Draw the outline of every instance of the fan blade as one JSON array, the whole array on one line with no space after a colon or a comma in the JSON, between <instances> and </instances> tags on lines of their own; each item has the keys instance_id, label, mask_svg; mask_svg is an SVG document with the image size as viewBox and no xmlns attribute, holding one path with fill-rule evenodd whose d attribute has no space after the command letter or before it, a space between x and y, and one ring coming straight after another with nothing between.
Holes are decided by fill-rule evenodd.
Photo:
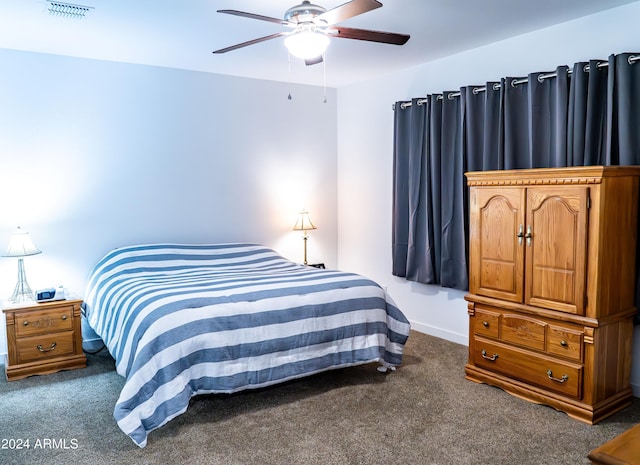
<instances>
[{"instance_id":1,"label":"fan blade","mask_svg":"<svg viewBox=\"0 0 640 465\"><path fill-rule=\"evenodd\" d=\"M327 11L315 18L315 22L321 21L325 23L325 25L332 25L346 20L350 18L378 8L383 6L382 3L375 0L352 0L352 1Z\"/></svg>"},{"instance_id":2,"label":"fan blade","mask_svg":"<svg viewBox=\"0 0 640 465\"><path fill-rule=\"evenodd\" d=\"M322 55L318 56L319 57L309 59L305 59L305 63L308 67L309 66L321 63L323 62L323 57Z\"/></svg>"},{"instance_id":3,"label":"fan blade","mask_svg":"<svg viewBox=\"0 0 640 465\"><path fill-rule=\"evenodd\" d=\"M411 35L392 33L379 31L351 28L333 26L324 32L330 37L354 39L368 41L398 45L404 45L409 39Z\"/></svg>"},{"instance_id":4,"label":"fan blade","mask_svg":"<svg viewBox=\"0 0 640 465\"><path fill-rule=\"evenodd\" d=\"M230 14L233 15L270 22L282 25L294 26L296 25L288 21L281 19L266 16L235 10L217 10L218 13Z\"/></svg>"},{"instance_id":5,"label":"fan blade","mask_svg":"<svg viewBox=\"0 0 640 465\"><path fill-rule=\"evenodd\" d=\"M276 38L285 35L289 34L286 32L280 32L267 36L241 43L221 49L211 52L217 54L226 53L226 52L234 50L251 45Z\"/></svg>"}]
</instances>

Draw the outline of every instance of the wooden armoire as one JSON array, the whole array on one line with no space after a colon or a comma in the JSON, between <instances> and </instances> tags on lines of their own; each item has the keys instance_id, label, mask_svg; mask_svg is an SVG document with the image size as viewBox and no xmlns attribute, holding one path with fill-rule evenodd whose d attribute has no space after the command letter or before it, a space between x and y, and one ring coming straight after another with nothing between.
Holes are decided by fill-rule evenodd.
<instances>
[{"instance_id":1,"label":"wooden armoire","mask_svg":"<svg viewBox=\"0 0 640 465\"><path fill-rule=\"evenodd\" d=\"M637 220L640 167L593 166L586 167L473 172L466 173L470 198L469 257L469 294L464 297L468 301L469 327L469 359L464 371L467 379L496 386L526 400L551 406L589 424L593 424L629 405L632 397L630 381L634 307Z\"/></svg>"}]
</instances>

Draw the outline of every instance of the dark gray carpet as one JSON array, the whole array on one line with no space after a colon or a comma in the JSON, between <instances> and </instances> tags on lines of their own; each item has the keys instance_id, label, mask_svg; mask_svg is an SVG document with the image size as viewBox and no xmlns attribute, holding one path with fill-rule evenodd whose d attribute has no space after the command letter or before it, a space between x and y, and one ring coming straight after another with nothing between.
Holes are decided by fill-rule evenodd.
<instances>
[{"instance_id":1,"label":"dark gray carpet","mask_svg":"<svg viewBox=\"0 0 640 465\"><path fill-rule=\"evenodd\" d=\"M0 450L0 464L172 464L321 465L380 464L467 465L588 464L586 457L589 451L640 422L640 399L634 399L633 406L594 426L588 426L548 407L528 403L494 388L465 380L463 370L467 357L467 347L412 331L406 350L404 365L393 373L381 374L371 365L334 371L261 390L228 395L194 397L188 412L150 434L147 448L141 450L117 428L111 412L124 381L114 372L113 361L105 351L88 357L88 368L10 382L0 380L0 446L10 447ZM10 440L30 439L31 449L15 450Z\"/></svg>"}]
</instances>

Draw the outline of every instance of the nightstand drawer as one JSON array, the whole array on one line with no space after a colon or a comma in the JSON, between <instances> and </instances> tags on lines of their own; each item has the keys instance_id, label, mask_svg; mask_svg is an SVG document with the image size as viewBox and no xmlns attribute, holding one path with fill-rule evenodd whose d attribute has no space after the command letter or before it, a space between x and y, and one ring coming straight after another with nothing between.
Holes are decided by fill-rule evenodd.
<instances>
[{"instance_id":1,"label":"nightstand drawer","mask_svg":"<svg viewBox=\"0 0 640 465\"><path fill-rule=\"evenodd\" d=\"M35 336L26 338L22 338L16 341L17 354L19 363L24 363L48 357L53 357L69 355L74 353L74 335L73 331L67 331L39 336Z\"/></svg>"},{"instance_id":2,"label":"nightstand drawer","mask_svg":"<svg viewBox=\"0 0 640 465\"><path fill-rule=\"evenodd\" d=\"M55 309L36 311L31 311L27 313L16 313L15 318L16 330L16 337L20 338L23 337L60 331L67 331L73 329L73 307L69 306Z\"/></svg>"},{"instance_id":3,"label":"nightstand drawer","mask_svg":"<svg viewBox=\"0 0 640 465\"><path fill-rule=\"evenodd\" d=\"M582 366L557 360L522 349L505 345L480 338L476 338L474 344L473 363L478 366L502 373L507 376L579 399L582 393Z\"/></svg>"}]
</instances>

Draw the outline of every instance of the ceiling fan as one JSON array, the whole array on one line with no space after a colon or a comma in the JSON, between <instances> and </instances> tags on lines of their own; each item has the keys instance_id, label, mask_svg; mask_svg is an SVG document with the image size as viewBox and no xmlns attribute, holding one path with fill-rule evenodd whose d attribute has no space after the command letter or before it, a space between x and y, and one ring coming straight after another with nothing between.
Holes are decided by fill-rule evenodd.
<instances>
[{"instance_id":1,"label":"ceiling fan","mask_svg":"<svg viewBox=\"0 0 640 465\"><path fill-rule=\"evenodd\" d=\"M276 18L235 10L218 10L218 13L230 14L274 23L286 26L293 30L280 32L217 50L212 53L219 54L280 37L286 36L285 43L291 54L305 60L307 65L316 64L322 62L322 56L328 45L330 38L345 38L397 45L404 45L409 39L410 35L344 27L336 25L340 22L383 6L378 0L354 0L329 10L321 6L313 4L307 0L303 0L301 4L296 5L286 10L283 19Z\"/></svg>"}]
</instances>

